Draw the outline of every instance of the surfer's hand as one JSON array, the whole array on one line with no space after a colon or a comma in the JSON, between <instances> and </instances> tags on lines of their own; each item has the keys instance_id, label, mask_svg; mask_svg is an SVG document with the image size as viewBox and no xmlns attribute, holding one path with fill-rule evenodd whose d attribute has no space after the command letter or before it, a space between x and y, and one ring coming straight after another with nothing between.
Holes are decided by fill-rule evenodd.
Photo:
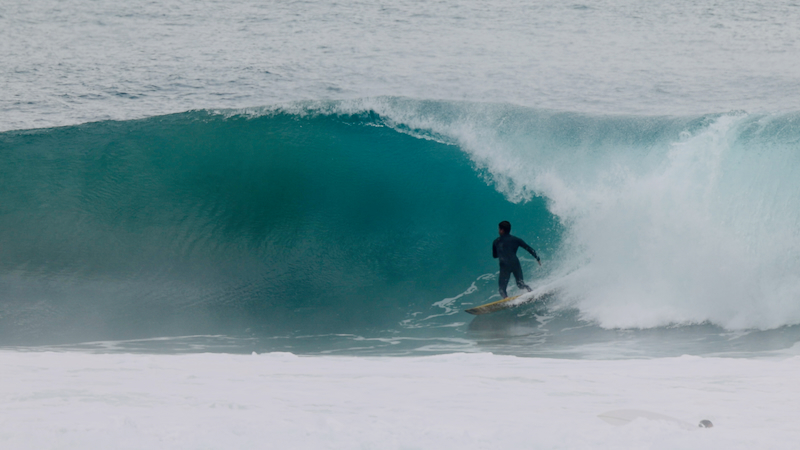
<instances>
[{"instance_id":1,"label":"surfer's hand","mask_svg":"<svg viewBox=\"0 0 800 450\"><path fill-rule=\"evenodd\" d=\"M539 260L537 260L537 263L540 265L538 266L542 266L541 261Z\"/></svg>"}]
</instances>

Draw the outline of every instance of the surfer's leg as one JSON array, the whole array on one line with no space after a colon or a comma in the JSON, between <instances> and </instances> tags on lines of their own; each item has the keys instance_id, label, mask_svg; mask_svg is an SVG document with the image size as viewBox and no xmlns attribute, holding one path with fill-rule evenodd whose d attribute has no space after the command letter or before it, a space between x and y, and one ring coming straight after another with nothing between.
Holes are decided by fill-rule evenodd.
<instances>
[{"instance_id":1,"label":"surfer's leg","mask_svg":"<svg viewBox=\"0 0 800 450\"><path fill-rule=\"evenodd\" d=\"M517 285L520 290L524 289L531 293L532 289L524 283L521 266L517 265L513 270L513 272Z\"/></svg>"},{"instance_id":2,"label":"surfer's leg","mask_svg":"<svg viewBox=\"0 0 800 450\"><path fill-rule=\"evenodd\" d=\"M499 283L499 291L500 295L503 299L508 297L506 289L510 278L511 272L508 268L501 266L498 279Z\"/></svg>"}]
</instances>

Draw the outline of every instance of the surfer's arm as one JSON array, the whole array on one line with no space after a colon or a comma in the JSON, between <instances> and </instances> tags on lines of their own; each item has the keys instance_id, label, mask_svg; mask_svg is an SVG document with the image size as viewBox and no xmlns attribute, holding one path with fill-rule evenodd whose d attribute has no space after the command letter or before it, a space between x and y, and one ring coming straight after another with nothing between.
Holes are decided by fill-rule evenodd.
<instances>
[{"instance_id":1,"label":"surfer's arm","mask_svg":"<svg viewBox=\"0 0 800 450\"><path fill-rule=\"evenodd\" d=\"M496 239L493 243L492 248L493 258L498 258L497 250L496 246L497 242Z\"/></svg>"},{"instance_id":2,"label":"surfer's arm","mask_svg":"<svg viewBox=\"0 0 800 450\"><path fill-rule=\"evenodd\" d=\"M535 250L526 243L521 239L519 239L519 245L531 254L540 266L541 262L539 257L536 253Z\"/></svg>"}]
</instances>

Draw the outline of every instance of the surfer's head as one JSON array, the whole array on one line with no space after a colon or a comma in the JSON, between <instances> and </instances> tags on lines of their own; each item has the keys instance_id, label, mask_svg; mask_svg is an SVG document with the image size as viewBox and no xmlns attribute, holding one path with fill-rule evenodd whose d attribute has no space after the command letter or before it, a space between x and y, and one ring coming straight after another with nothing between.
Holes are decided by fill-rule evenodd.
<instances>
[{"instance_id":1,"label":"surfer's head","mask_svg":"<svg viewBox=\"0 0 800 450\"><path fill-rule=\"evenodd\" d=\"M499 233L502 235L506 234L510 234L511 228L511 223L507 221L503 221L499 223Z\"/></svg>"}]
</instances>

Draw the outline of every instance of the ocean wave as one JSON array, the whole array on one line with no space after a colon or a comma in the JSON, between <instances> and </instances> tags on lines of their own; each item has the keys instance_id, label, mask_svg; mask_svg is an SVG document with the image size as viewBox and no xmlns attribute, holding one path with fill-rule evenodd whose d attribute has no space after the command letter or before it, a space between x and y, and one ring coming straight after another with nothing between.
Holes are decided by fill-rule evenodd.
<instances>
[{"instance_id":1,"label":"ocean wave","mask_svg":"<svg viewBox=\"0 0 800 450\"><path fill-rule=\"evenodd\" d=\"M1 208L0 318L4 340L128 338L173 333L189 334L255 330L272 334L289 330L339 331L362 327L402 330L411 313L433 307L466 291L477 279L496 270L487 250L500 220L511 220L515 233L528 241L544 256L545 270L526 262L526 277L536 285L556 285L561 293L552 310L577 310L581 318L608 328L644 328L709 322L729 329L772 328L800 323L800 277L800 237L798 233L798 116L734 113L687 117L599 116L495 104L377 98L346 101L307 102L244 110L197 111L125 122L100 122L68 127L0 133ZM491 280L470 292L470 301L490 299L495 290ZM458 305L449 303L438 321L456 321Z\"/></svg>"}]
</instances>

